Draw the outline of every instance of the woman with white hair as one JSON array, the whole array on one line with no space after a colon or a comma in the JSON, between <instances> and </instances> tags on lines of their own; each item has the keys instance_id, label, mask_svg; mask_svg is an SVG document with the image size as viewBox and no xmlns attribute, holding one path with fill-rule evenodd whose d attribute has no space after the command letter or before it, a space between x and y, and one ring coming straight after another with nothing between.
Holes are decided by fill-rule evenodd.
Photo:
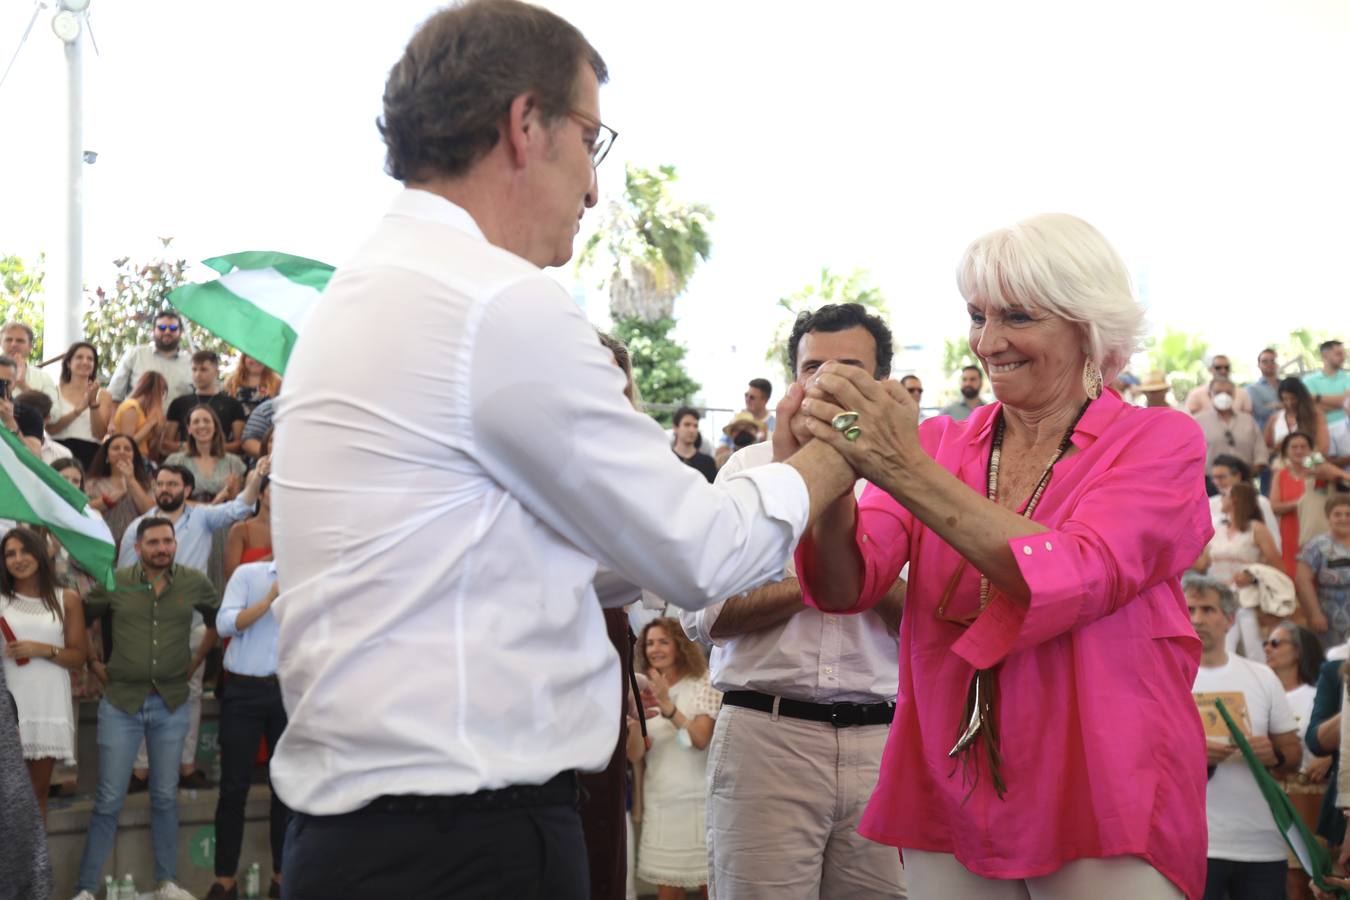
<instances>
[{"instance_id":1,"label":"woman with white hair","mask_svg":"<svg viewBox=\"0 0 1350 900\"><path fill-rule=\"evenodd\" d=\"M909 590L900 635L900 690L878 784L858 831L901 849L911 898L1200 898L1206 878L1205 741L1191 694L1201 652L1178 581L1213 533L1204 487L1205 440L1191 418L1175 410L1135 408L1101 387L1121 370L1140 342L1144 319L1121 259L1094 228L1068 215L1042 215L980 238L967 249L957 274L970 319L969 342L998 399L960 422L941 416L918 423L918 408L898 382L877 382L858 367L827 364L808 389L790 426L774 432L776 456L811 438L828 442L871 484L859 500L844 496L801 538L796 559L804 600L825 611L856 612L873 606L909 562ZM803 396L795 388L781 412Z\"/></svg>"}]
</instances>

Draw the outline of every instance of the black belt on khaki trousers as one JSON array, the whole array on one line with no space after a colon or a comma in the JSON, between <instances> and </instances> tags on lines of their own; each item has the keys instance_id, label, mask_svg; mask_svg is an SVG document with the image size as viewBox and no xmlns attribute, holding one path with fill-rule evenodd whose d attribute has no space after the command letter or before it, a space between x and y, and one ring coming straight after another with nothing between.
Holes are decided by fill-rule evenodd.
<instances>
[{"instance_id":1,"label":"black belt on khaki trousers","mask_svg":"<svg viewBox=\"0 0 1350 900\"><path fill-rule=\"evenodd\" d=\"M722 696L722 703L769 713L777 712L780 716L808 721L827 722L837 727L889 724L893 721L895 705L893 701L867 704L847 702L820 704L783 698L754 691L729 691Z\"/></svg>"}]
</instances>

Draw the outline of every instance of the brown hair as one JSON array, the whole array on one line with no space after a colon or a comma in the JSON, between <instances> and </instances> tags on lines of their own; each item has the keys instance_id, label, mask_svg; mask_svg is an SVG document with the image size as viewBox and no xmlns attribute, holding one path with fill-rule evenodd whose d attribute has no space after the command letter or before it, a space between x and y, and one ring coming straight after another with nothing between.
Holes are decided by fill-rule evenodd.
<instances>
[{"instance_id":1,"label":"brown hair","mask_svg":"<svg viewBox=\"0 0 1350 900\"><path fill-rule=\"evenodd\" d=\"M1239 481L1231 486L1230 497L1233 509L1232 517L1234 525L1242 532L1250 530L1251 522L1259 518L1259 509L1256 490L1250 485Z\"/></svg>"},{"instance_id":2,"label":"brown hair","mask_svg":"<svg viewBox=\"0 0 1350 900\"><path fill-rule=\"evenodd\" d=\"M168 390L168 383L163 375L154 371L146 371L140 378L138 383L129 398L138 402L157 397L161 403ZM141 410L148 414L143 405Z\"/></svg>"},{"instance_id":3,"label":"brown hair","mask_svg":"<svg viewBox=\"0 0 1350 900\"><path fill-rule=\"evenodd\" d=\"M190 411L187 421L189 429L184 442L187 447L187 456L192 457L208 455L213 458L221 459L225 456L222 422L213 408L205 404L199 404ZM191 417L199 411L204 411L210 415L213 423L214 429L207 453L203 454L200 447L190 431Z\"/></svg>"},{"instance_id":4,"label":"brown hair","mask_svg":"<svg viewBox=\"0 0 1350 900\"><path fill-rule=\"evenodd\" d=\"M532 92L546 125L566 115L574 102L579 63L587 62L601 84L609 77L603 59L574 26L552 12L515 0L470 0L435 13L419 27L388 76L383 97L383 115L376 123L387 148L386 172L398 181L416 181L436 175L459 177L498 143L502 123L514 98Z\"/></svg>"},{"instance_id":5,"label":"brown hair","mask_svg":"<svg viewBox=\"0 0 1350 900\"><path fill-rule=\"evenodd\" d=\"M1334 509L1341 506L1350 506L1350 494L1337 492L1331 494L1326 501L1324 507L1325 516L1329 517Z\"/></svg>"},{"instance_id":6,"label":"brown hair","mask_svg":"<svg viewBox=\"0 0 1350 900\"><path fill-rule=\"evenodd\" d=\"M279 395L283 378L257 359L241 353L237 364L234 369L224 382L222 389L224 393L237 399L239 391L243 384L245 361L251 359L263 366L257 397L262 398L275 397Z\"/></svg>"},{"instance_id":7,"label":"brown hair","mask_svg":"<svg viewBox=\"0 0 1350 900\"><path fill-rule=\"evenodd\" d=\"M57 591L57 583L43 538L28 528L20 526L9 530L0 540L0 559L4 556L8 542L12 540L18 540L25 550L37 560L36 577L40 598L45 606L58 621L63 621L63 606ZM7 564L0 564L0 591L9 596L15 596L15 580L9 572Z\"/></svg>"},{"instance_id":8,"label":"brown hair","mask_svg":"<svg viewBox=\"0 0 1350 900\"><path fill-rule=\"evenodd\" d=\"M652 620L644 625L638 637L634 651L634 668L638 671L645 672L652 668L645 654L645 645L648 632L654 627L662 628L674 645L678 662L677 667L681 677L700 677L708 670L707 661L702 652L686 635L678 620L668 617L661 617Z\"/></svg>"}]
</instances>

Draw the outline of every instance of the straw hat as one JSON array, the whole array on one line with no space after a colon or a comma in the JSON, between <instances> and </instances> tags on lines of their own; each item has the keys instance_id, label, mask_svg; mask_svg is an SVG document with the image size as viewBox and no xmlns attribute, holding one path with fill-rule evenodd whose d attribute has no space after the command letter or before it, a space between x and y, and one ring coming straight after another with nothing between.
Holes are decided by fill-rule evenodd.
<instances>
[{"instance_id":1,"label":"straw hat","mask_svg":"<svg viewBox=\"0 0 1350 900\"><path fill-rule=\"evenodd\" d=\"M1164 373L1160 371L1151 371L1140 386L1136 389L1140 392L1145 393L1168 390L1171 386L1167 381Z\"/></svg>"}]
</instances>

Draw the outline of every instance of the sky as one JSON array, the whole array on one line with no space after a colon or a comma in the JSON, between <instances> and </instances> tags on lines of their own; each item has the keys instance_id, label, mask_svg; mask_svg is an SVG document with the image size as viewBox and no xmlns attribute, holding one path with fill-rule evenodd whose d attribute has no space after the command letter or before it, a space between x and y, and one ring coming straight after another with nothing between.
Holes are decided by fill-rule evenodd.
<instances>
[{"instance_id":1,"label":"sky","mask_svg":"<svg viewBox=\"0 0 1350 900\"><path fill-rule=\"evenodd\" d=\"M1344 329L1347 287L1342 277L1350 219L1350 5L1332 0L1144 0L1131 4L1050 0L940 3L564 0L545 4L577 25L606 58L612 78L601 94L601 115L621 136L599 171L602 199L621 191L624 164L677 166L680 197L713 207L712 254L675 308L706 405L737 406L746 380L763 374L781 385L782 368L764 362L768 341L782 315L775 301L817 279L821 268L867 268L889 301L900 371L915 369L940 394L942 341L965 334L964 305L955 287L955 265L971 239L1041 211L1073 212L1098 226L1126 260L1153 327L1200 331L1250 373L1258 350L1298 327ZM112 258L152 256L166 235L189 261L246 249L281 250L341 264L370 232L400 186L383 174L383 149L375 126L385 76L416 26L438 5L400 0L342 6L236 0L230 4L92 0L89 14L100 54L85 44L85 147L100 154L85 176L85 281L91 287L108 280ZM62 256L65 67L48 9L42 12L0 93L7 139L0 143L0 254ZM35 7L25 0L0 3L0 53L8 59ZM607 299L570 268L554 273L604 325Z\"/></svg>"}]
</instances>

